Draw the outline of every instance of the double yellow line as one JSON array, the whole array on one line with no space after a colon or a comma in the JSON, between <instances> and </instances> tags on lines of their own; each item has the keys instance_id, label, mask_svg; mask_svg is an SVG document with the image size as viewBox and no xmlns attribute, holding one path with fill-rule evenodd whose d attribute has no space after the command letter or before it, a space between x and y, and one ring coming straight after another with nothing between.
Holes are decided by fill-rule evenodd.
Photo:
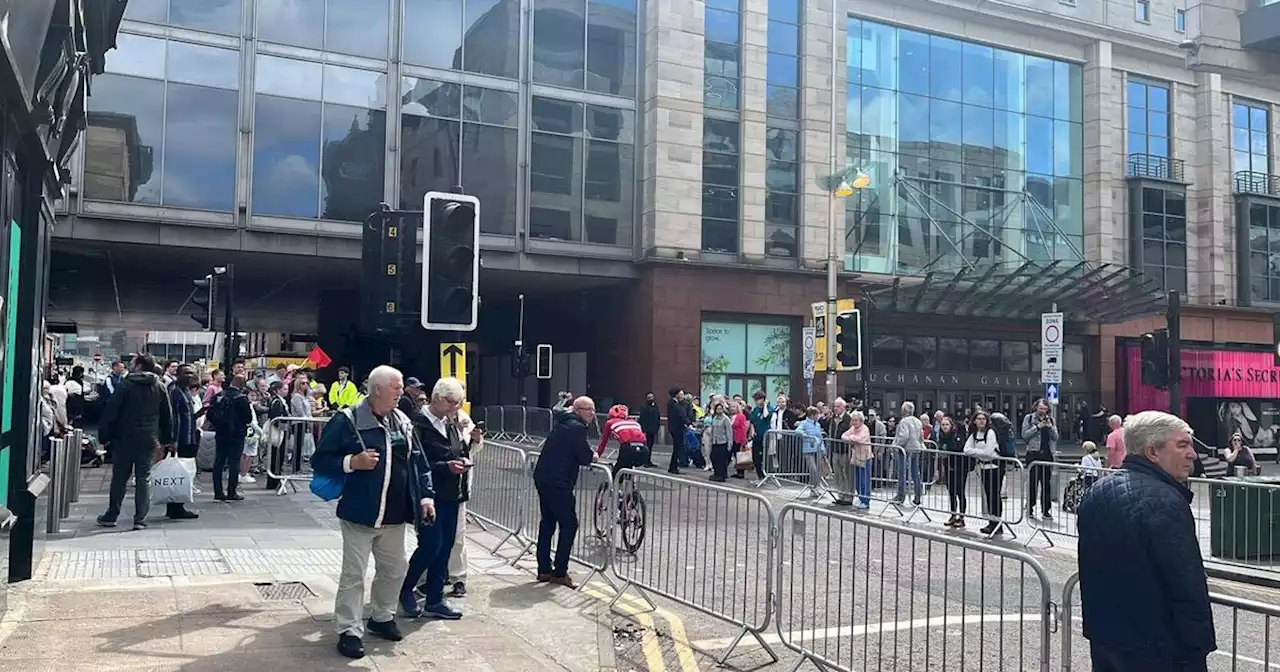
<instances>
[{"instance_id":1,"label":"double yellow line","mask_svg":"<svg viewBox=\"0 0 1280 672\"><path fill-rule=\"evenodd\" d=\"M646 602L638 597L623 595L615 604L617 610L636 620L644 629L642 637L642 649L649 672L667 672L667 666L653 616L657 616L667 624L681 672L699 672L700 668L688 640L683 622L677 615L660 607L650 611ZM580 592L607 604L615 598L617 592L612 589L594 585L581 587Z\"/></svg>"}]
</instances>

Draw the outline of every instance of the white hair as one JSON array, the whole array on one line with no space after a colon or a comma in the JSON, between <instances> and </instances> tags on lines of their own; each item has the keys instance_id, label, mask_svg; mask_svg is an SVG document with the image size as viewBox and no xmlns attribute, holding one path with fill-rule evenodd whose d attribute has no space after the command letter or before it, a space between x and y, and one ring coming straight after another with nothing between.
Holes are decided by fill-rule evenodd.
<instances>
[{"instance_id":1,"label":"white hair","mask_svg":"<svg viewBox=\"0 0 1280 672\"><path fill-rule=\"evenodd\" d=\"M855 418L861 421L865 421L865 416L861 410L853 410L850 415L851 418Z\"/></svg>"},{"instance_id":2,"label":"white hair","mask_svg":"<svg viewBox=\"0 0 1280 672\"><path fill-rule=\"evenodd\" d=\"M431 394L432 399L446 399L452 401L460 402L465 398L465 393L463 385L457 378L451 377L443 377L438 380L433 387Z\"/></svg>"},{"instance_id":3,"label":"white hair","mask_svg":"<svg viewBox=\"0 0 1280 672\"><path fill-rule=\"evenodd\" d=\"M1179 417L1160 411L1144 411L1128 416L1124 421L1123 427L1126 455L1143 456L1148 447L1159 449L1164 447L1176 433L1184 431L1191 433L1192 431L1189 425Z\"/></svg>"},{"instance_id":4,"label":"white hair","mask_svg":"<svg viewBox=\"0 0 1280 672\"><path fill-rule=\"evenodd\" d=\"M904 416L909 415L915 416L914 415L915 406L913 402L909 401L904 401L901 406L901 412Z\"/></svg>"},{"instance_id":5,"label":"white hair","mask_svg":"<svg viewBox=\"0 0 1280 672\"><path fill-rule=\"evenodd\" d=\"M1123 422L1123 418L1117 414L1112 414L1108 419L1109 425L1121 425Z\"/></svg>"},{"instance_id":6,"label":"white hair","mask_svg":"<svg viewBox=\"0 0 1280 672\"><path fill-rule=\"evenodd\" d=\"M394 379L403 379L403 374L397 369L388 365L381 365L376 367L370 372L367 380L369 394L372 395L377 391L391 384Z\"/></svg>"},{"instance_id":7,"label":"white hair","mask_svg":"<svg viewBox=\"0 0 1280 672\"><path fill-rule=\"evenodd\" d=\"M842 397L838 397L833 401L833 405L840 404L847 404L846 400Z\"/></svg>"}]
</instances>

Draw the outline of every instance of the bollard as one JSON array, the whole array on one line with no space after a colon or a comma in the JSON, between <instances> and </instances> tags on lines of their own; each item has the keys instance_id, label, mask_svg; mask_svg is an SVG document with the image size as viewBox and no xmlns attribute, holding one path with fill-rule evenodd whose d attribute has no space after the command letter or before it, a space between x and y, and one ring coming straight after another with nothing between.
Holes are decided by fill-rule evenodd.
<instances>
[{"instance_id":1,"label":"bollard","mask_svg":"<svg viewBox=\"0 0 1280 672\"><path fill-rule=\"evenodd\" d=\"M62 483L59 504L59 518L64 519L70 517L71 496L71 482L73 471L74 454L71 442L64 439L62 446L62 464L59 470Z\"/></svg>"},{"instance_id":2,"label":"bollard","mask_svg":"<svg viewBox=\"0 0 1280 672\"><path fill-rule=\"evenodd\" d=\"M56 534L60 532L60 516L61 482L58 471L63 461L63 445L66 439L54 438L51 442L50 458L48 469L50 481L47 493L48 501L48 507L46 521L46 533Z\"/></svg>"},{"instance_id":3,"label":"bollard","mask_svg":"<svg viewBox=\"0 0 1280 672\"><path fill-rule=\"evenodd\" d=\"M80 497L81 479L82 473L80 456L83 449L83 430L79 429L75 429L70 434L71 451L70 449L71 460L70 462L71 472L70 501L78 504Z\"/></svg>"}]
</instances>

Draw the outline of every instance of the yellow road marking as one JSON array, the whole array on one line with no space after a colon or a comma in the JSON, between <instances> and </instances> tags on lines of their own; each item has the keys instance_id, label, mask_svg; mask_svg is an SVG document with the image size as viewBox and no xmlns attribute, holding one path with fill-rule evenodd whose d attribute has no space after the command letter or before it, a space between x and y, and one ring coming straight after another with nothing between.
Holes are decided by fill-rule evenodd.
<instances>
[{"instance_id":1,"label":"yellow road marking","mask_svg":"<svg viewBox=\"0 0 1280 672\"><path fill-rule=\"evenodd\" d=\"M656 614L667 622L682 672L699 672L700 668L698 664L693 650L690 646L682 620L675 614L660 607L651 611L648 604L638 596L623 595L614 605L629 616L636 618L645 629L642 641L645 657L651 671L666 670L660 644L651 614ZM607 592L592 586L583 588L581 592L604 602L610 601L616 596L616 592Z\"/></svg>"}]
</instances>

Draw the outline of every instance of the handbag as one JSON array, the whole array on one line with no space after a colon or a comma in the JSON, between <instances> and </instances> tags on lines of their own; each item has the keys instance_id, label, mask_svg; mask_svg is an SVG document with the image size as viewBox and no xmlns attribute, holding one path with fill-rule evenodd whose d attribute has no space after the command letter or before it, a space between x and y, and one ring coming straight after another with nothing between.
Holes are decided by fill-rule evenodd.
<instances>
[{"instance_id":1,"label":"handbag","mask_svg":"<svg viewBox=\"0 0 1280 672\"><path fill-rule=\"evenodd\" d=\"M314 470L309 486L312 493L324 501L332 501L341 498L345 485L346 473L341 473L333 475ZM349 409L344 409L340 412L347 419L362 452L367 449L362 437L356 429L353 415Z\"/></svg>"},{"instance_id":2,"label":"handbag","mask_svg":"<svg viewBox=\"0 0 1280 672\"><path fill-rule=\"evenodd\" d=\"M735 454L735 467L740 470L748 470L754 468L753 456L751 446L744 446L740 451Z\"/></svg>"}]
</instances>

